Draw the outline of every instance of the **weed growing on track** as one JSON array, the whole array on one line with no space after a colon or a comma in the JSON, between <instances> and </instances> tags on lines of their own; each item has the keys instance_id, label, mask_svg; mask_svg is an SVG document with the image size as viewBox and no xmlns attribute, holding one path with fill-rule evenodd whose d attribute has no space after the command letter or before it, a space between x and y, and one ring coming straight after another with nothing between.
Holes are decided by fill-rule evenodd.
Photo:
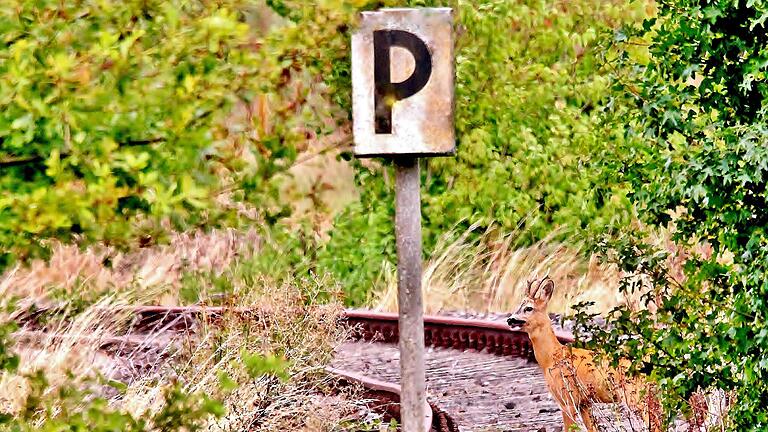
<instances>
[{"instance_id":1,"label":"weed growing on track","mask_svg":"<svg viewBox=\"0 0 768 432\"><path fill-rule=\"evenodd\" d=\"M225 234L181 239L178 248L147 250L126 269L105 269L96 264L104 257L93 251L77 252L63 247L50 265L9 272L0 282L0 295L5 309L0 321L7 323L34 309L32 305L56 307L58 319L28 325L13 332L11 350L20 358L19 368L6 368L0 379L0 412L9 414L4 420L23 424L29 430L43 429L53 423L68 424L76 414L98 411L105 417L142 422L144 430L174 430L202 428L219 431L264 431L285 430L338 431L377 426L381 420L372 415L362 426L359 417L369 414L356 394L327 392L333 384L323 368L331 359L334 347L346 337L335 325L341 309L338 287L330 279L262 274L257 259L247 258L235 241L223 241ZM106 312L116 307L157 302L177 303L185 290L214 294L221 292L220 281L227 281L226 297L207 298L203 301L260 308L267 312L249 317L227 312L221 321L204 323L190 336L152 330L142 334L142 343L122 346L120 355L100 349L103 340L124 334L131 314ZM175 270L150 283L142 277L153 262ZM210 260L229 250L232 258L216 263ZM64 268L72 269L64 281L55 279ZM85 291L89 299L76 298ZM37 332L44 325L47 333Z\"/></svg>"},{"instance_id":2,"label":"weed growing on track","mask_svg":"<svg viewBox=\"0 0 768 432\"><path fill-rule=\"evenodd\" d=\"M354 398L339 398L323 396L320 391L331 384L323 368L331 360L334 347L347 338L336 322L342 310L341 304L333 299L341 292L336 288L329 293L328 287L335 287L329 280L310 278L290 283L277 283L268 276L259 275L251 282L247 276L252 274L248 265L236 265L226 272L226 279L230 282L228 302L239 306L248 305L266 311L246 316L234 313L226 314L222 323L213 328L204 329L200 342L190 354L189 360L177 369L181 379L191 384L196 391L214 391L218 388L223 372L230 379L241 384L236 388L221 394L228 414L210 426L212 430L228 431L325 430L337 429L349 415L360 409L351 402ZM216 288L210 279L198 279L197 289L213 292ZM254 369L267 368L272 370L253 380L247 379Z\"/></svg>"}]
</instances>

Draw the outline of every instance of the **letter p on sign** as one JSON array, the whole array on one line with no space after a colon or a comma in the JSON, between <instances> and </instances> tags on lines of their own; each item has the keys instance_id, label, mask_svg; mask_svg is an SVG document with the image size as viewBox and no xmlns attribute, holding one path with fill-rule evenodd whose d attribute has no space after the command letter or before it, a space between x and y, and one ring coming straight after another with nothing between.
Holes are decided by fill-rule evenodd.
<instances>
[{"instance_id":1,"label":"letter p on sign","mask_svg":"<svg viewBox=\"0 0 768 432\"><path fill-rule=\"evenodd\" d=\"M385 9L373 12L363 12L360 27L352 38L352 69L355 154L359 157L408 155L413 156L430 156L451 155L456 151L453 121L454 78L452 12L450 8L422 8L418 9Z\"/></svg>"}]
</instances>

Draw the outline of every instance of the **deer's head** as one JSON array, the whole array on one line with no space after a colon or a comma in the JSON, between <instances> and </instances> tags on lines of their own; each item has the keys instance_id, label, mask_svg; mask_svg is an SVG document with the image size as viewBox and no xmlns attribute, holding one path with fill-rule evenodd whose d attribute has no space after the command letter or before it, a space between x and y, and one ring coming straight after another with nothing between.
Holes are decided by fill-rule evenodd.
<instances>
[{"instance_id":1,"label":"deer's head","mask_svg":"<svg viewBox=\"0 0 768 432\"><path fill-rule=\"evenodd\" d=\"M521 329L528 332L542 325L551 325L550 319L547 313L547 306L554 290L554 282L550 278L545 276L544 279L528 281L525 295L518 309L507 320L509 326L513 329Z\"/></svg>"}]
</instances>

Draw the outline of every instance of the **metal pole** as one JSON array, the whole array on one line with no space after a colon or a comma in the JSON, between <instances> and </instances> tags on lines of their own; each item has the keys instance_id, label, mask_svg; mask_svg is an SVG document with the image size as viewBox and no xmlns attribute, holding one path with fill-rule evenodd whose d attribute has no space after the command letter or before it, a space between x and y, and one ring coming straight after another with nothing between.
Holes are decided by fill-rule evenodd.
<instances>
[{"instance_id":1,"label":"metal pole","mask_svg":"<svg viewBox=\"0 0 768 432\"><path fill-rule=\"evenodd\" d=\"M400 354L401 410L402 432L424 432L425 406L426 399L425 386L423 303L421 287L421 230L420 181L418 157L399 157L394 159L396 170L396 215L395 220L398 267L399 350Z\"/></svg>"}]
</instances>

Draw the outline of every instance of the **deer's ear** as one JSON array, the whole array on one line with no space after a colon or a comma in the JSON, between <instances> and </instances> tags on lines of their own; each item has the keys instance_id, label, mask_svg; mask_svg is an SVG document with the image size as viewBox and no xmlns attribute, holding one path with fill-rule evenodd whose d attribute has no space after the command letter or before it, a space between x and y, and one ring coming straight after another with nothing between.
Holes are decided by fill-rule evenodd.
<instances>
[{"instance_id":1,"label":"deer's ear","mask_svg":"<svg viewBox=\"0 0 768 432\"><path fill-rule=\"evenodd\" d=\"M546 277L540 282L534 298L546 302L550 300L554 290L554 282L550 278Z\"/></svg>"}]
</instances>

